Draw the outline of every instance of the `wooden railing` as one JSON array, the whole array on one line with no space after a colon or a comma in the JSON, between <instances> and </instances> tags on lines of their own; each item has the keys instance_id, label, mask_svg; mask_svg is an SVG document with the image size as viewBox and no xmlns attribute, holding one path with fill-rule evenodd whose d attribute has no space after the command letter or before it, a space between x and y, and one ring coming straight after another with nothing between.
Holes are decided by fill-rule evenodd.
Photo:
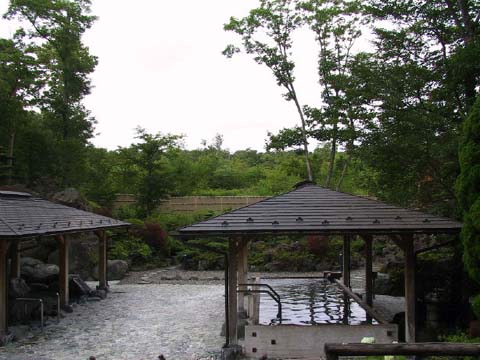
<instances>
[{"instance_id":1,"label":"wooden railing","mask_svg":"<svg viewBox=\"0 0 480 360\"><path fill-rule=\"evenodd\" d=\"M402 355L411 356L415 355L422 356L480 356L480 344L456 343L413 343L391 344L352 344L354 343L346 344L326 343L325 348L326 360L338 360L339 356L347 356Z\"/></svg>"}]
</instances>

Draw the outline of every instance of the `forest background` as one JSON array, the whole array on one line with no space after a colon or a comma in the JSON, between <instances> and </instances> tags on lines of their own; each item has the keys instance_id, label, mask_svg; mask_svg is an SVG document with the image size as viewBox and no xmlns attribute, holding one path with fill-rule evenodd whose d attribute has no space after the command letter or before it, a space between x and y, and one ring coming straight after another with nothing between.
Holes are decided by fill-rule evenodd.
<instances>
[{"instance_id":1,"label":"forest background","mask_svg":"<svg viewBox=\"0 0 480 360\"><path fill-rule=\"evenodd\" d=\"M227 58L243 51L267 71L284 91L284 98L297 110L299 126L268 135L264 152L247 149L232 153L224 148L221 133L192 151L184 147L181 134L149 133L140 127L136 129L136 143L110 151L91 144L95 131L95 120L81 100L91 91L90 79L98 60L82 42L82 36L96 20L88 0L62 1L12 0L5 17L25 24L12 37L0 39L0 183L5 188L28 189L46 197L69 186L77 188L96 211L127 219L139 228L126 238L118 240L111 254L139 263L185 255L203 257L213 267L223 265L205 253L187 250L167 234L177 227L213 215L209 213L185 215L160 214L155 211L161 199L171 196L202 195L273 195L290 190L295 183L310 178L325 187L380 199L390 203L464 220L463 245L454 250L462 255L471 278L480 281L480 114L478 97L480 78L480 2L464 0L407 1L259 0L259 6L243 18L226 19L225 30L233 33L236 41L223 50ZM312 31L316 39L318 70L311 75L318 79L321 107L301 103L295 81L295 64L292 58L293 34L300 29ZM138 205L111 211L111 204L119 192L137 195ZM372 45L367 51L356 45L367 33ZM297 264L305 258L293 259L288 250L281 254ZM309 152L308 143L314 141L320 145Z\"/></svg>"}]
</instances>

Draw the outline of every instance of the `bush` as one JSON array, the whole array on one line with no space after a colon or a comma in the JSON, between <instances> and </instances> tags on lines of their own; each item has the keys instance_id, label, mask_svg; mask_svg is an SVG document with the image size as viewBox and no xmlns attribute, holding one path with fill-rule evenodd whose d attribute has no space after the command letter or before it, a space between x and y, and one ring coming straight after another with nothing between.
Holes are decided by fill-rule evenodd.
<instances>
[{"instance_id":1,"label":"bush","mask_svg":"<svg viewBox=\"0 0 480 360\"><path fill-rule=\"evenodd\" d=\"M170 247L168 241L168 235L166 231L162 229L159 223L145 223L143 230L143 235L142 237L145 243L149 245L153 249L158 252L162 252L164 255L169 256L170 254Z\"/></svg>"},{"instance_id":2,"label":"bush","mask_svg":"<svg viewBox=\"0 0 480 360\"><path fill-rule=\"evenodd\" d=\"M143 263L151 258L152 252L149 246L140 239L132 235L128 235L128 236L115 240L112 248L109 252L110 259L120 259L130 261L134 265Z\"/></svg>"},{"instance_id":3,"label":"bush","mask_svg":"<svg viewBox=\"0 0 480 360\"><path fill-rule=\"evenodd\" d=\"M137 206L133 205L124 205L118 208L117 208L112 211L112 216L115 218L122 220L135 218L139 217L139 211Z\"/></svg>"}]
</instances>

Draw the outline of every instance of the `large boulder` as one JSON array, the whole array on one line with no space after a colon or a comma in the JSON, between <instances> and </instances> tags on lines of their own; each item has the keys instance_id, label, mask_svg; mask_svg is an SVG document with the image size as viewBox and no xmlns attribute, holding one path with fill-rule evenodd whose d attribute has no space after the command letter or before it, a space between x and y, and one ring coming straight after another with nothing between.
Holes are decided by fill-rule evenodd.
<instances>
[{"instance_id":1,"label":"large boulder","mask_svg":"<svg viewBox=\"0 0 480 360\"><path fill-rule=\"evenodd\" d=\"M57 279L58 279L59 269L58 265L52 264L45 264L39 260L31 258L21 258L21 276L31 283L50 283Z\"/></svg>"},{"instance_id":2,"label":"large boulder","mask_svg":"<svg viewBox=\"0 0 480 360\"><path fill-rule=\"evenodd\" d=\"M27 257L21 257L20 262L21 267L33 267L40 264L43 264L43 261L40 260L35 258Z\"/></svg>"},{"instance_id":3,"label":"large boulder","mask_svg":"<svg viewBox=\"0 0 480 360\"><path fill-rule=\"evenodd\" d=\"M122 260L108 260L107 267L107 274L108 280L119 280L123 279L126 274L128 270L128 264L126 261ZM94 276L93 276L97 281L98 279L98 265L97 265L94 270Z\"/></svg>"},{"instance_id":4,"label":"large boulder","mask_svg":"<svg viewBox=\"0 0 480 360\"><path fill-rule=\"evenodd\" d=\"M59 203L79 209L87 211L91 211L92 209L87 200L81 195L79 191L73 188L68 188L60 192L58 192L51 196L51 200Z\"/></svg>"}]
</instances>

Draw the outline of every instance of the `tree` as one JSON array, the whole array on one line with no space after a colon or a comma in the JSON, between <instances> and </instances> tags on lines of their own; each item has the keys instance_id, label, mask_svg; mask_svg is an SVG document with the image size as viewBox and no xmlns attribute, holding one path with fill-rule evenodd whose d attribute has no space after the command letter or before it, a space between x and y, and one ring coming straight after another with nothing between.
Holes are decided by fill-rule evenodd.
<instances>
[{"instance_id":1,"label":"tree","mask_svg":"<svg viewBox=\"0 0 480 360\"><path fill-rule=\"evenodd\" d=\"M36 45L37 60L42 66L43 78L43 86L39 105L42 110L44 119L50 128L54 131L59 165L58 174L62 181L63 185L73 185L81 176L85 158L85 150L88 139L92 137L94 120L81 103L84 96L89 94L91 86L88 76L92 73L97 63L97 59L89 53L89 49L82 44L81 38L83 33L91 27L96 18L90 15L90 0L67 1L63 0L44 1L28 0L15 0L10 3L8 11L5 16L10 19L14 18L25 21L29 24L28 30L22 29L17 32L17 36L26 39L31 39L32 46Z\"/></svg>"},{"instance_id":2,"label":"tree","mask_svg":"<svg viewBox=\"0 0 480 360\"><path fill-rule=\"evenodd\" d=\"M459 150L459 158L461 171L456 183L456 190L459 202L463 211L463 226L461 234L463 249L463 257L466 268L471 278L480 284L480 96L478 96L470 114L463 123L462 128L462 135ZM480 312L480 308L475 310ZM477 303L480 299L479 295Z\"/></svg>"},{"instance_id":3,"label":"tree","mask_svg":"<svg viewBox=\"0 0 480 360\"><path fill-rule=\"evenodd\" d=\"M0 112L2 115L2 121L0 124L0 144L6 144L7 152L5 156L8 169L6 177L8 183L12 183L13 177L13 161L15 153L15 139L19 129L25 121L28 105L34 104L34 98L37 89L35 80L38 75L35 57L31 47L28 47L18 38L14 40L4 39L0 39Z\"/></svg>"},{"instance_id":4,"label":"tree","mask_svg":"<svg viewBox=\"0 0 480 360\"><path fill-rule=\"evenodd\" d=\"M346 150L349 158L353 150L356 133L357 123L363 120L363 112L356 100L357 96L351 96L355 91L355 84L351 78L351 68L354 57L353 48L355 42L361 35L360 26L362 22L360 15L361 6L359 1L310 0L298 3L303 12L303 18L315 35L316 40L319 46L318 61L318 74L323 106L318 108L305 107L309 135L320 141L327 141L331 142L329 165L325 185L330 188L333 177L338 144L346 144ZM344 178L349 161L344 162L342 173L336 186L338 191Z\"/></svg>"},{"instance_id":5,"label":"tree","mask_svg":"<svg viewBox=\"0 0 480 360\"><path fill-rule=\"evenodd\" d=\"M272 72L279 86L283 87L287 91L284 95L285 99L294 103L300 120L301 145L303 146L307 175L309 180L313 180L313 175L309 158L308 143L304 113L294 84L295 80L293 73L295 65L291 57L292 33L301 23L301 19L295 11L294 6L295 2L291 0L260 0L260 7L252 10L248 16L241 19L231 18L229 23L224 26L225 31L232 31L241 36L242 44L245 52L254 55L254 60L259 64L267 66ZM227 57L231 57L236 53L240 52L239 48L229 44L223 52Z\"/></svg>"},{"instance_id":6,"label":"tree","mask_svg":"<svg viewBox=\"0 0 480 360\"><path fill-rule=\"evenodd\" d=\"M168 150L176 147L181 137L176 135L150 134L141 128L137 128L137 137L140 141L132 146L130 162L138 169L139 177L137 192L137 201L145 216L151 215L162 199L167 197L172 190L174 182L169 171L168 164L165 154Z\"/></svg>"}]
</instances>

